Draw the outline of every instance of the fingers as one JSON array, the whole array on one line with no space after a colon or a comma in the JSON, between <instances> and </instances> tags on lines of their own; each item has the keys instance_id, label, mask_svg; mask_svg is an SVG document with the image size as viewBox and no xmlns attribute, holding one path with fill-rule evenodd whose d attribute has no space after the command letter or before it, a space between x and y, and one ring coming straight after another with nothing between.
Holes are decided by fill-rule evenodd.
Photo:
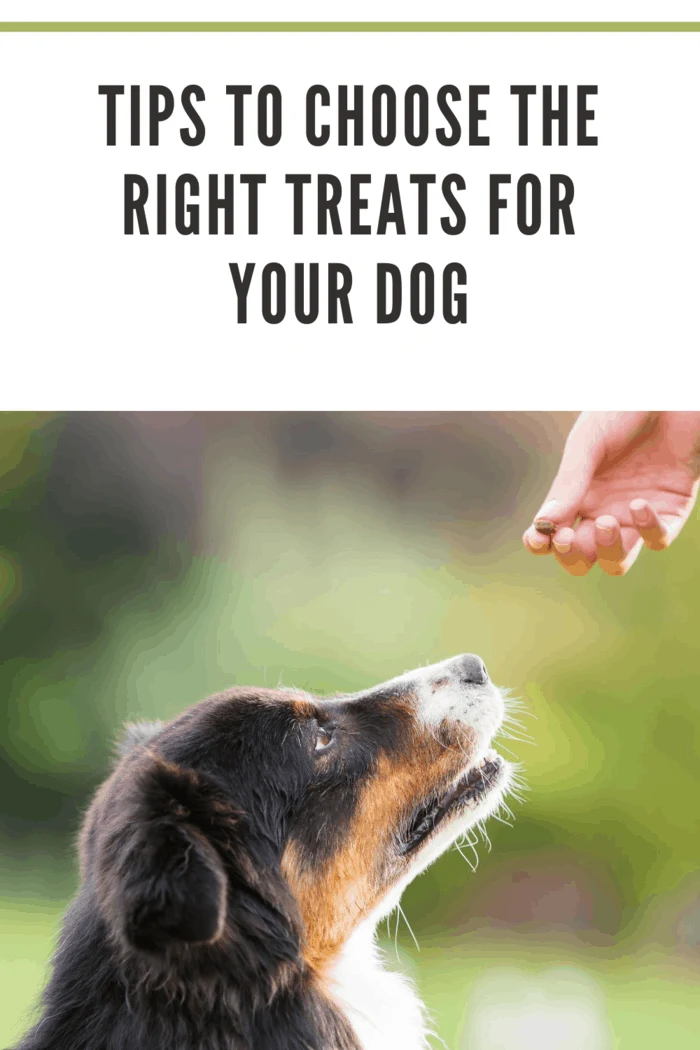
<instances>
[{"instance_id":1,"label":"fingers","mask_svg":"<svg viewBox=\"0 0 700 1050\"><path fill-rule=\"evenodd\" d=\"M582 576L588 573L595 563L596 557L594 545L587 537L587 531L584 523L576 530L569 527L565 527L557 531L552 540L552 547L557 561L571 576Z\"/></svg>"},{"instance_id":2,"label":"fingers","mask_svg":"<svg viewBox=\"0 0 700 1050\"><path fill-rule=\"evenodd\" d=\"M602 515L596 521L588 520L582 521L576 528L566 527L559 529L552 537L539 535L531 526L523 538L526 547L534 553L548 553L553 552L559 565L570 575L579 577L587 574L598 561L602 571L611 576L621 576L627 572L638 556L643 544L637 529L628 526L622 527L613 515Z\"/></svg>"},{"instance_id":3,"label":"fingers","mask_svg":"<svg viewBox=\"0 0 700 1050\"><path fill-rule=\"evenodd\" d=\"M542 535L531 526L522 538L526 549L535 554L545 554L554 553L557 561L568 574L575 576L582 576L589 572L596 561L596 550L592 522L587 521L580 524L575 530L570 527L562 527L552 536Z\"/></svg>"},{"instance_id":4,"label":"fingers","mask_svg":"<svg viewBox=\"0 0 700 1050\"><path fill-rule=\"evenodd\" d=\"M523 543L526 549L532 553L537 555L544 554L549 554L551 549L551 536L543 534L537 531L533 525L528 528L523 536Z\"/></svg>"},{"instance_id":5,"label":"fingers","mask_svg":"<svg viewBox=\"0 0 700 1050\"><path fill-rule=\"evenodd\" d=\"M633 526L622 526L614 515L601 515L594 521L584 520L575 528L568 526L559 527L553 534L539 533L533 524L523 536L524 547L534 554L554 554L558 563L572 576L586 575L597 561L602 571L611 576L623 576L634 563L644 545L653 550L665 550L676 536L682 525L682 519L663 520L645 499L635 499L629 505Z\"/></svg>"},{"instance_id":6,"label":"fingers","mask_svg":"<svg viewBox=\"0 0 700 1050\"><path fill-rule=\"evenodd\" d=\"M637 529L644 543L649 549L659 551L667 548L677 534L680 522L675 529L664 523L656 512L645 499L635 499L630 504L630 512Z\"/></svg>"},{"instance_id":7,"label":"fingers","mask_svg":"<svg viewBox=\"0 0 700 1050\"><path fill-rule=\"evenodd\" d=\"M635 528L627 527L621 528L617 519L611 515L602 515L595 520L595 540L597 560L602 570L607 574L613 576L621 576L627 572L638 556L643 544L642 539Z\"/></svg>"}]
</instances>

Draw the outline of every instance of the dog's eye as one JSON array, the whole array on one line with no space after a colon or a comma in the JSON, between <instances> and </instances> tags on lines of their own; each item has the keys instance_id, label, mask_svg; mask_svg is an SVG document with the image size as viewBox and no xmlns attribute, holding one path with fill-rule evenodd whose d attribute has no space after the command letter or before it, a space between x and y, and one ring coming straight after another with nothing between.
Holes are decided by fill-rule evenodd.
<instances>
[{"instance_id":1,"label":"dog's eye","mask_svg":"<svg viewBox=\"0 0 700 1050\"><path fill-rule=\"evenodd\" d=\"M318 726L316 735L315 746L315 751L318 752L323 751L330 746L333 740L333 730L331 727L323 726Z\"/></svg>"}]
</instances>

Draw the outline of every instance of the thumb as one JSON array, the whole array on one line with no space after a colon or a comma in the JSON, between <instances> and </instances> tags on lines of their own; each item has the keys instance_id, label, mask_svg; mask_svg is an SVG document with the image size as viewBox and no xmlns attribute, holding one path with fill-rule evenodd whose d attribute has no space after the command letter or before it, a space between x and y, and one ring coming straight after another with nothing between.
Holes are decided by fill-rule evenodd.
<instances>
[{"instance_id":1,"label":"thumb","mask_svg":"<svg viewBox=\"0 0 700 1050\"><path fill-rule=\"evenodd\" d=\"M557 528L574 524L592 480L604 456L605 446L602 433L596 428L576 425L572 431L566 443L559 469L545 500L534 520L536 525L549 523Z\"/></svg>"}]
</instances>

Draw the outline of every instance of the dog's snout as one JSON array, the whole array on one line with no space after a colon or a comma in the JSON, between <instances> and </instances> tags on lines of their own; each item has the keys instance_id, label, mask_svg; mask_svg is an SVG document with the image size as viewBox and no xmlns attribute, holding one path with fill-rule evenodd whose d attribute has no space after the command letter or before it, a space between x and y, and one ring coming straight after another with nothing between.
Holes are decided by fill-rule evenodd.
<instances>
[{"instance_id":1,"label":"dog's snout","mask_svg":"<svg viewBox=\"0 0 700 1050\"><path fill-rule=\"evenodd\" d=\"M503 714L503 701L500 691L492 684L483 660L475 654L462 654L411 672L390 681L383 689L391 688L391 695L411 696L419 718L426 723L440 725L446 722L454 722L469 725L475 730L478 740L485 748L502 720Z\"/></svg>"},{"instance_id":2,"label":"dog's snout","mask_svg":"<svg viewBox=\"0 0 700 1050\"><path fill-rule=\"evenodd\" d=\"M461 680L468 684L477 684L481 685L485 684L490 680L483 660L478 656L474 654L466 654L458 658L459 662L458 672Z\"/></svg>"}]
</instances>

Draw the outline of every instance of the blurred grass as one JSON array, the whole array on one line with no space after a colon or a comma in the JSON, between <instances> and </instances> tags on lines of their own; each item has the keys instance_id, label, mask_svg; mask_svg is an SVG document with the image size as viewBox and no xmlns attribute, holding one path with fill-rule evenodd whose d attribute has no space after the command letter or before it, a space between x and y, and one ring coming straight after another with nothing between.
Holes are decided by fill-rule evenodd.
<instances>
[{"instance_id":1,"label":"blurred grass","mask_svg":"<svg viewBox=\"0 0 700 1050\"><path fill-rule=\"evenodd\" d=\"M44 904L40 901L29 902L19 899L0 901L0 940L2 944L2 953L0 957L0 983L3 1005L0 1011L0 1043L3 1047L13 1045L28 1025L41 988L48 973L48 960L63 909L62 904Z\"/></svg>"},{"instance_id":2,"label":"blurred grass","mask_svg":"<svg viewBox=\"0 0 700 1050\"><path fill-rule=\"evenodd\" d=\"M487 1043L468 1027L480 998L512 996L514 1011L541 1010L555 1026L564 1007L546 1003L546 985L576 988L601 1046L655 1047L662 1036L673 1037L675 1049L700 1045L697 985L700 945L698 789L700 526L696 518L664 555L647 555L623 582L594 573L582 580L566 577L549 558L531 562L519 548L520 532L546 487L568 419L511 415L501 417L329 418L239 417L162 422L17 416L0 425L0 462L7 467L0 486L0 693L7 712L1 727L2 869L1 1037L7 1040L36 994L49 953L51 929L74 884L72 841L82 807L107 768L112 739L124 719L168 718L205 694L234 683L293 684L322 692L361 689L413 667L467 650L482 654L495 681L512 687L534 717L525 720L536 745L502 739L524 764L530 791L512 826L488 825L493 847L473 876L453 851L409 888L403 906L423 948L417 955L404 935L398 939L452 1050L493 1050L496 1024ZM491 973L501 993L480 984ZM575 975L568 986L557 967Z\"/></svg>"},{"instance_id":3,"label":"blurred grass","mask_svg":"<svg viewBox=\"0 0 700 1050\"><path fill-rule=\"evenodd\" d=\"M675 1050L692 1050L697 1047L700 1030L700 1005L697 994L698 971L691 975L668 965L663 959L616 961L615 965L601 961L582 961L580 952L560 944L526 945L496 939L466 944L443 939L426 953L423 947L417 969L419 986L435 1018L439 1032L450 1047L472 1050L528 1050L535 1047L578 1050L577 1032L592 1002L598 1008L595 1026L591 1026L581 1050L602 1050L607 1046L651 1050L672 1038ZM573 982L573 995L569 992L569 1016L564 1039L549 1042L545 1017L533 1003L532 988L551 989L563 974ZM508 1044L498 1042L498 1022L487 1016L492 1028L488 1041L475 1039L485 1000L493 1002L493 1013L498 1020L509 1015L517 1022L508 1032ZM527 1017L535 1017L532 1029L527 1027ZM578 1002L580 1014L570 1008Z\"/></svg>"}]
</instances>

